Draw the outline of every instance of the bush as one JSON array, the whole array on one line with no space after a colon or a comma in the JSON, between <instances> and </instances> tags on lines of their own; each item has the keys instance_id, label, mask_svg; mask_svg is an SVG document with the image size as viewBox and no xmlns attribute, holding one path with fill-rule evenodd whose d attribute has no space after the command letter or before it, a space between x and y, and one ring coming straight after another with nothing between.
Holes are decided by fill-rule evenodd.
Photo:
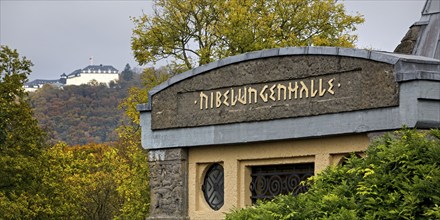
<instances>
[{"instance_id":1,"label":"bush","mask_svg":"<svg viewBox=\"0 0 440 220\"><path fill-rule=\"evenodd\" d=\"M278 196L271 201L259 202L254 206L241 209L235 209L226 215L226 219L230 220L239 219L369 219L440 219L440 131L436 129L429 132L406 129L388 134L373 143L368 149L365 158L350 157L345 166L331 166L305 183L311 185L309 191L296 197L289 195Z\"/></svg>"}]
</instances>

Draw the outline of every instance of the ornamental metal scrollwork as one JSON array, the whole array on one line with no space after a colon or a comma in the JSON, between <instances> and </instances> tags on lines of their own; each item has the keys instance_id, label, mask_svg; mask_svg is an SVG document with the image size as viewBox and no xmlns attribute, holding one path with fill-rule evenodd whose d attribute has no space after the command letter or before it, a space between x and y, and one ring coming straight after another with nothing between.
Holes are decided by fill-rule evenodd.
<instances>
[{"instance_id":1,"label":"ornamental metal scrollwork","mask_svg":"<svg viewBox=\"0 0 440 220\"><path fill-rule=\"evenodd\" d=\"M206 201L211 208L215 210L218 210L223 206L224 202L224 171L222 165L221 165L217 163L212 165L211 165L207 172L205 176L203 185L202 186L202 190L204 194L204 197Z\"/></svg>"},{"instance_id":2,"label":"ornamental metal scrollwork","mask_svg":"<svg viewBox=\"0 0 440 220\"><path fill-rule=\"evenodd\" d=\"M267 166L258 166L252 167L252 175L251 173L252 180L250 187L252 194L251 198L253 203L260 199L264 200L271 199L277 195L282 194L291 194L296 195L307 191L308 187L300 184L300 183L310 177L314 174L314 163L308 163L306 164L275 165Z\"/></svg>"}]
</instances>

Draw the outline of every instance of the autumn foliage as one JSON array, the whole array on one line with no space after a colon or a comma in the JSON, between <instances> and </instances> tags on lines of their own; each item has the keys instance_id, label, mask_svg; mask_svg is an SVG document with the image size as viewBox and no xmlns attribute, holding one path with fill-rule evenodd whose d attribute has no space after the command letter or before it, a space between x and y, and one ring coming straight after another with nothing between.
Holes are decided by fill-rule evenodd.
<instances>
[{"instance_id":1,"label":"autumn foliage","mask_svg":"<svg viewBox=\"0 0 440 220\"><path fill-rule=\"evenodd\" d=\"M116 128L128 120L123 110L117 107L128 95L130 88L140 87L139 78L139 74L134 74L133 78L128 81L121 78L118 83L109 88L105 85L92 85L66 86L61 89L48 85L30 94L30 100L34 113L34 117L38 120L41 127L47 131L49 140L52 144L61 141L71 145L81 145L89 143L98 143L113 142L118 139Z\"/></svg>"},{"instance_id":2,"label":"autumn foliage","mask_svg":"<svg viewBox=\"0 0 440 220\"><path fill-rule=\"evenodd\" d=\"M154 15L145 15L132 19L137 27L133 29L132 48L136 60L141 64L163 60L170 60L171 64L183 69L190 69L225 57L258 50L274 48L300 46L330 46L353 47L358 35L350 33L364 20L359 14L353 15L347 14L342 3L335 0L241 0L193 0L189 1L171 0L156 0Z\"/></svg>"},{"instance_id":3,"label":"autumn foliage","mask_svg":"<svg viewBox=\"0 0 440 220\"><path fill-rule=\"evenodd\" d=\"M24 92L23 85L27 79L32 63L24 57L20 58L17 51L2 45L0 53L0 197L0 219L144 219L148 216L149 202L147 153L140 145L140 131L120 120L124 110L118 110L118 104L124 97L123 88L108 88L102 85L67 87L62 90L50 87L43 88L31 98L37 115L49 134L56 135L49 138L38 125L38 121L33 118L33 111L29 103L28 94ZM64 141L81 145L69 145L62 142L53 145L54 141ZM96 139L107 136L113 135L112 139ZM100 135L110 130L114 133ZM98 144L93 142L114 141ZM128 96L128 88L124 94ZM53 132L55 127L60 129Z\"/></svg>"}]
</instances>

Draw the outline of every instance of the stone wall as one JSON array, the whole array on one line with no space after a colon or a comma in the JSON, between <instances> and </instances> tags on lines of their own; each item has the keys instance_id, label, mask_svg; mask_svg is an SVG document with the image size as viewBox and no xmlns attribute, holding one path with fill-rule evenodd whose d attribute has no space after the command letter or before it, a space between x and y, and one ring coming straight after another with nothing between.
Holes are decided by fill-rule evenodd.
<instances>
[{"instance_id":1,"label":"stone wall","mask_svg":"<svg viewBox=\"0 0 440 220\"><path fill-rule=\"evenodd\" d=\"M188 195L187 188L187 156L187 149L181 148L170 148L172 149L150 150L149 153L150 179L150 216L146 219L153 220L172 220L188 219L187 210L187 201Z\"/></svg>"},{"instance_id":2,"label":"stone wall","mask_svg":"<svg viewBox=\"0 0 440 220\"><path fill-rule=\"evenodd\" d=\"M401 43L395 48L394 52L397 53L408 54L412 54L414 49L416 45L417 39L420 32L421 26L412 26L408 32L406 34L401 41Z\"/></svg>"},{"instance_id":3,"label":"stone wall","mask_svg":"<svg viewBox=\"0 0 440 220\"><path fill-rule=\"evenodd\" d=\"M163 129L237 123L289 118L336 113L394 106L398 106L398 85L396 81L393 65L362 59L337 56L321 56L308 55L304 56L282 56L248 61L230 65L201 74L171 86L152 97L152 129Z\"/></svg>"}]
</instances>

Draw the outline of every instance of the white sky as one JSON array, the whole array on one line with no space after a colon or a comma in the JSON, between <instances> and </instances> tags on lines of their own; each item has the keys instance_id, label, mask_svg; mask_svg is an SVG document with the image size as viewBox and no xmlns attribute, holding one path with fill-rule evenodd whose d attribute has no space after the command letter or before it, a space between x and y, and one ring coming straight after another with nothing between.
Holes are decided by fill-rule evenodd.
<instances>
[{"instance_id":1,"label":"white sky","mask_svg":"<svg viewBox=\"0 0 440 220\"><path fill-rule=\"evenodd\" d=\"M89 58L93 56L95 64L102 64L111 65L122 71L127 62L133 67L137 66L130 49L131 30L134 26L130 18L142 15L143 11L147 13L151 12L152 1L140 0L98 0L92 1L68 0L0 0L0 44L17 49L21 56L25 56L34 63L33 72L30 76L30 80L37 79L58 79L62 73L68 74L77 69L83 68L89 64ZM412 24L420 19L422 8L426 0L345 0L346 9L350 15L358 12L364 16L366 20L364 24L358 27L359 40L357 44L358 48L370 48L388 51L393 51Z\"/></svg>"}]
</instances>

